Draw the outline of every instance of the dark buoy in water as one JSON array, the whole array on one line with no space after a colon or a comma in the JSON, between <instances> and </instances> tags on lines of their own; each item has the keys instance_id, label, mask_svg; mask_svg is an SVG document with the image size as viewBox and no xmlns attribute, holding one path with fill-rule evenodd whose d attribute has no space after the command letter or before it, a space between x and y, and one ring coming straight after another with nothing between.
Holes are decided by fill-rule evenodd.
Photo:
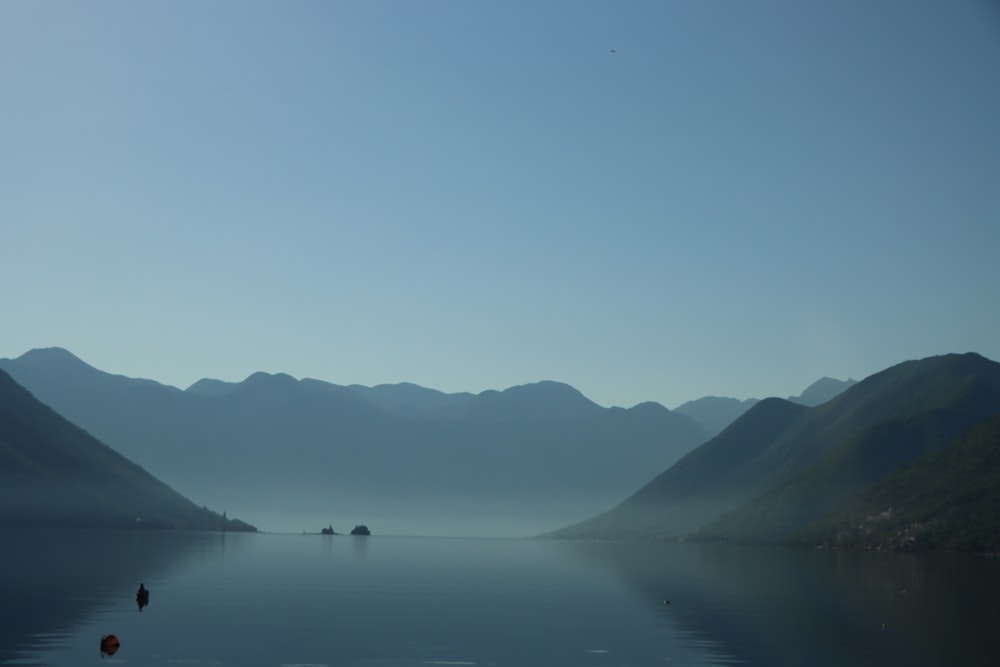
<instances>
[{"instance_id":1,"label":"dark buoy in water","mask_svg":"<svg viewBox=\"0 0 1000 667\"><path fill-rule=\"evenodd\" d=\"M120 649L120 640L113 634L101 636L100 649L102 656L107 655L113 655Z\"/></svg>"},{"instance_id":2,"label":"dark buoy in water","mask_svg":"<svg viewBox=\"0 0 1000 667\"><path fill-rule=\"evenodd\" d=\"M145 588L143 583L140 583L140 586L136 593L136 600L139 612L149 603L149 590Z\"/></svg>"},{"instance_id":3,"label":"dark buoy in water","mask_svg":"<svg viewBox=\"0 0 1000 667\"><path fill-rule=\"evenodd\" d=\"M672 603L671 602L669 599L664 599L663 602L664 605L668 605Z\"/></svg>"}]
</instances>

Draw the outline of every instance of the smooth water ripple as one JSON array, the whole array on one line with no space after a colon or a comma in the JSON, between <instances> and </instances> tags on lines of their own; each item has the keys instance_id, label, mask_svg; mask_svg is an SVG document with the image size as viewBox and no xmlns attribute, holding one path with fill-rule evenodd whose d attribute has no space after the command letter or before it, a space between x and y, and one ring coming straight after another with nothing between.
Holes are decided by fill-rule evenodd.
<instances>
[{"instance_id":1,"label":"smooth water ripple","mask_svg":"<svg viewBox=\"0 0 1000 667\"><path fill-rule=\"evenodd\" d=\"M997 665L997 606L981 593L1000 583L997 560L970 556L900 556L694 545L249 534L79 533L55 541L46 535L19 535L17 553L2 556L2 597L21 613L1 631L0 664L80 667L89 664L300 667L436 665L502 667L506 666L747 665ZM110 632L121 638L121 649L112 656L99 656L99 637ZM133 595L141 580L150 591L150 604L139 612Z\"/></svg>"}]
</instances>

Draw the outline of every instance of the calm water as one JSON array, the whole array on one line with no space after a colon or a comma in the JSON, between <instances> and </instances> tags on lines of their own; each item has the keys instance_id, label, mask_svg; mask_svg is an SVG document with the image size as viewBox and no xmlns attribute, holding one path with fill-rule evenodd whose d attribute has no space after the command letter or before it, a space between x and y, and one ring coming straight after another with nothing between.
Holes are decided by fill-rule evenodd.
<instances>
[{"instance_id":1,"label":"calm water","mask_svg":"<svg viewBox=\"0 0 1000 667\"><path fill-rule=\"evenodd\" d=\"M6 533L0 560L0 597L4 619L0 632L0 663L75 666L105 663L132 665L225 665L285 667L350 665L603 666L646 665L1000 665L1000 561L972 556L910 556L676 544L649 544L249 534L71 533ZM110 632L120 637L122 647L114 656L100 657L99 637ZM139 613L133 595L141 580L151 591L149 606Z\"/></svg>"}]
</instances>

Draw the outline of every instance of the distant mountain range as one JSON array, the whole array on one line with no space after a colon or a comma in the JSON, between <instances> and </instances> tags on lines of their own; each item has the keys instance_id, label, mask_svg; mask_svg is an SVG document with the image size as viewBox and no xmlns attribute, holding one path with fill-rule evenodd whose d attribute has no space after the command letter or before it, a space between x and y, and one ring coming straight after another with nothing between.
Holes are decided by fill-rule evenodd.
<instances>
[{"instance_id":1,"label":"distant mountain range","mask_svg":"<svg viewBox=\"0 0 1000 667\"><path fill-rule=\"evenodd\" d=\"M123 528L168 528L230 530L254 530L250 525L223 517L186 499L142 469L38 401L5 372L0 369L0 525Z\"/></svg>"},{"instance_id":2,"label":"distant mountain range","mask_svg":"<svg viewBox=\"0 0 1000 667\"><path fill-rule=\"evenodd\" d=\"M627 409L599 407L571 386L555 382L543 382L476 394L447 394L415 385L345 386L280 374L255 373L237 384L204 379L183 391L151 381L108 374L88 365L64 349L35 349L16 359L0 359L0 366L47 405L184 494L265 526L257 517L312 515L324 518L315 528L329 524L325 517L344 516L368 523L376 533L389 517L406 524L396 531L494 534L501 523L503 534L524 535L576 521L614 505L710 436L695 419L650 402Z\"/></svg>"},{"instance_id":3,"label":"distant mountain range","mask_svg":"<svg viewBox=\"0 0 1000 667\"><path fill-rule=\"evenodd\" d=\"M602 408L568 385L545 381L492 392L448 394L416 385L343 386L280 374L254 373L241 382L199 381L186 390L97 370L61 348L31 350L17 359L0 359L0 369L7 371L0 425L0 512L31 506L37 517L63 505L114 524L133 514L153 525L217 525L225 519L186 500L192 497L243 517L316 516L316 530L338 515L379 527L391 519L416 534L536 534L564 524L550 536L619 539L674 539L899 548L1000 549L992 534L1000 535L1000 500L996 499L1000 365L975 354L949 355L905 362L857 382L822 378L796 397L757 400L705 397L670 410L651 402L629 408ZM19 415L36 415L35 435L24 441ZM14 380L58 412L39 406ZM139 501L140 488L157 498Z\"/></svg>"},{"instance_id":4,"label":"distant mountain range","mask_svg":"<svg viewBox=\"0 0 1000 667\"><path fill-rule=\"evenodd\" d=\"M559 537L590 537L628 539L685 539L764 543L782 542L914 549L943 547L989 550L1000 550L1000 473L1000 428L995 420L1000 413L1000 364L971 353L904 362L856 383L826 402L812 407L776 397L757 402L714 438L692 451L615 508L552 534Z\"/></svg>"},{"instance_id":5,"label":"distant mountain range","mask_svg":"<svg viewBox=\"0 0 1000 667\"><path fill-rule=\"evenodd\" d=\"M714 437L758 402L755 398L740 400L734 398L710 396L687 402L677 407L675 411L690 416L701 424ZM822 404L832 399L854 384L854 380L842 381L827 377L823 377L812 384L800 395L787 398L791 402L812 407Z\"/></svg>"}]
</instances>

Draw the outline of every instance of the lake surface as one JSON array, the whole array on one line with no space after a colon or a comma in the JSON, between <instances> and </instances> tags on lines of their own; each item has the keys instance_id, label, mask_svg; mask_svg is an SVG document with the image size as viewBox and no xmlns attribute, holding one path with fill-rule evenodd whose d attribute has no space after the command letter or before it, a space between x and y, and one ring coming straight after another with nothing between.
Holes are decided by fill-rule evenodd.
<instances>
[{"instance_id":1,"label":"lake surface","mask_svg":"<svg viewBox=\"0 0 1000 667\"><path fill-rule=\"evenodd\" d=\"M0 664L67 666L97 665L384 666L423 665L527 666L726 665L999 665L1000 661L1000 562L993 558L957 555L914 556L707 545L300 535L21 531L6 533L0 556L0 590L4 619L0 632ZM120 637L121 649L111 657L99 654L100 637L112 633ZM139 612L133 594L141 581L150 589L150 604Z\"/></svg>"}]
</instances>

